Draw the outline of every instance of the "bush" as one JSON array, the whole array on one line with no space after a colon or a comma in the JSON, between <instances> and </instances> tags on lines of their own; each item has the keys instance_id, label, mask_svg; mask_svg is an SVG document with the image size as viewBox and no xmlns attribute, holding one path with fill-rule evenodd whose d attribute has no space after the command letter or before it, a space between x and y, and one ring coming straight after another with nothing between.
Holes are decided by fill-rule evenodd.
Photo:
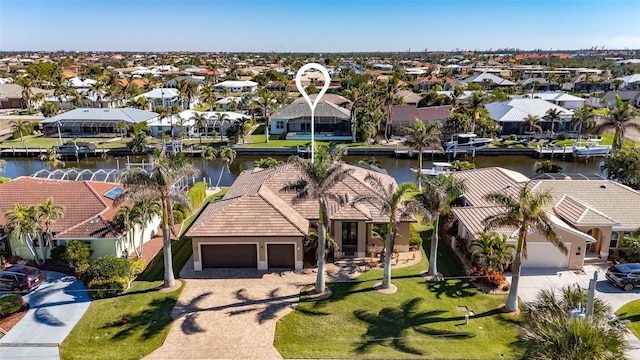
<instances>
[{"instance_id":1,"label":"bush","mask_svg":"<svg viewBox=\"0 0 640 360\"><path fill-rule=\"evenodd\" d=\"M115 296L121 293L128 287L129 279L128 277L113 277L109 279L94 279L89 282L87 286L91 295L93 299L100 299Z\"/></svg>"},{"instance_id":2,"label":"bush","mask_svg":"<svg viewBox=\"0 0 640 360\"><path fill-rule=\"evenodd\" d=\"M33 135L36 127L39 124L36 122L28 122L27 128L26 129L23 133L22 135L25 136ZM16 130L12 132L12 136L11 138L15 140L18 139L19 141L20 137L20 131Z\"/></svg>"},{"instance_id":3,"label":"bush","mask_svg":"<svg viewBox=\"0 0 640 360\"><path fill-rule=\"evenodd\" d=\"M65 253L66 255L67 261L76 267L81 264L89 264L89 259L93 251L92 251L88 242L77 240L72 240L67 244Z\"/></svg>"},{"instance_id":4,"label":"bush","mask_svg":"<svg viewBox=\"0 0 640 360\"><path fill-rule=\"evenodd\" d=\"M75 274L76 278L81 279L85 279L86 274L90 266L88 263L82 263L76 265L74 271L75 269Z\"/></svg>"},{"instance_id":5,"label":"bush","mask_svg":"<svg viewBox=\"0 0 640 360\"><path fill-rule=\"evenodd\" d=\"M179 223L183 221L184 219L188 218L191 212L190 211L186 206L180 203L176 203L173 207L174 221L175 223ZM175 214L176 212L180 212L182 216L180 221L176 220L175 218Z\"/></svg>"},{"instance_id":6,"label":"bush","mask_svg":"<svg viewBox=\"0 0 640 360\"><path fill-rule=\"evenodd\" d=\"M416 231L411 231L410 236L410 240L409 242L410 246L415 246L419 248L422 244L422 238L418 232Z\"/></svg>"},{"instance_id":7,"label":"bush","mask_svg":"<svg viewBox=\"0 0 640 360\"><path fill-rule=\"evenodd\" d=\"M107 255L99 258L89 267L84 276L85 282L90 282L96 279L129 278L131 272L131 263L126 259L112 255Z\"/></svg>"},{"instance_id":8,"label":"bush","mask_svg":"<svg viewBox=\"0 0 640 360\"><path fill-rule=\"evenodd\" d=\"M5 317L17 312L21 310L23 305L23 300L21 295L15 294L5 294L0 297L0 316Z\"/></svg>"},{"instance_id":9,"label":"bush","mask_svg":"<svg viewBox=\"0 0 640 360\"><path fill-rule=\"evenodd\" d=\"M206 184L203 182L198 182L191 187L187 193L187 196L192 207L197 208L205 200L206 196Z\"/></svg>"},{"instance_id":10,"label":"bush","mask_svg":"<svg viewBox=\"0 0 640 360\"><path fill-rule=\"evenodd\" d=\"M173 218L174 224L182 223L184 220L184 215L181 211L177 210L173 210Z\"/></svg>"},{"instance_id":11,"label":"bush","mask_svg":"<svg viewBox=\"0 0 640 360\"><path fill-rule=\"evenodd\" d=\"M489 286L493 289L498 289L503 287L503 286L506 282L506 277L502 274L497 272L489 271L487 275L486 281Z\"/></svg>"},{"instance_id":12,"label":"bush","mask_svg":"<svg viewBox=\"0 0 640 360\"><path fill-rule=\"evenodd\" d=\"M140 274L146 269L147 265L145 260L143 259L131 259L130 261L129 259L130 265L131 276L134 277L138 276Z\"/></svg>"},{"instance_id":13,"label":"bush","mask_svg":"<svg viewBox=\"0 0 640 360\"><path fill-rule=\"evenodd\" d=\"M50 255L51 259L58 264L61 264L66 266L68 265L68 261L66 253L67 250L65 245L59 245L50 250Z\"/></svg>"},{"instance_id":14,"label":"bush","mask_svg":"<svg viewBox=\"0 0 640 360\"><path fill-rule=\"evenodd\" d=\"M556 135L556 140L561 141L566 140L567 138L567 134L565 133L560 133Z\"/></svg>"},{"instance_id":15,"label":"bush","mask_svg":"<svg viewBox=\"0 0 640 360\"><path fill-rule=\"evenodd\" d=\"M11 181L11 178L7 177L0 176L0 184L1 184Z\"/></svg>"}]
</instances>

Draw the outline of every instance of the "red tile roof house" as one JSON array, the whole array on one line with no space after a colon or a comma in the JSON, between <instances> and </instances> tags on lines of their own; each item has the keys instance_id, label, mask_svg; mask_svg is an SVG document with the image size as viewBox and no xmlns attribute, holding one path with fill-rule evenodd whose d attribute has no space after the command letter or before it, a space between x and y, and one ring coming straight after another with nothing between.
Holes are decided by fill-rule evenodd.
<instances>
[{"instance_id":1,"label":"red tile roof house","mask_svg":"<svg viewBox=\"0 0 640 360\"><path fill-rule=\"evenodd\" d=\"M544 208L554 228L569 251L567 255L563 254L549 242L538 232L531 232L527 238L527 246L528 258L523 261L522 268L558 268L581 269L586 260L599 262L606 261L611 250L621 248L624 239L640 229L640 192L610 180L600 179L596 180L574 174L573 178L569 176L562 177L557 180L532 180L532 191L549 191L553 200ZM452 175L464 181L467 189L463 195L466 206L452 209L458 221L458 236L472 240L484 227L483 220L488 216L500 213L502 208L484 199L485 195L492 192L501 192L517 198L519 190L530 179L517 172L497 167L456 172ZM496 232L507 234L509 242L515 243L517 239L517 232L515 228L500 228Z\"/></svg>"},{"instance_id":2,"label":"red tile roof house","mask_svg":"<svg viewBox=\"0 0 640 360\"><path fill-rule=\"evenodd\" d=\"M242 172L222 200L209 204L196 220L185 235L192 238L194 270L199 271L205 268L256 268L263 271L272 268L282 268L303 269L303 245L305 237L309 234L310 225L318 221L318 199L307 199L294 204L292 200L296 193L280 191L284 185L295 181L301 177L300 171L290 164L284 164L274 168L246 170ZM382 251L382 243L375 240L372 234L373 225L388 223L388 216L380 215L380 208L372 203L364 203L354 206L349 204L341 205L334 203L329 210L331 225L329 231L338 245L334 254L336 258L353 256L362 257L372 251ZM357 195L370 192L370 188L364 179L370 171L343 163L344 168L352 169L350 175L331 190L342 195L347 199L354 199ZM401 252L409 250L409 228L414 219L402 218L399 227L399 233L394 249ZM388 175L376 174L387 184L395 184L395 180Z\"/></svg>"},{"instance_id":3,"label":"red tile roof house","mask_svg":"<svg viewBox=\"0 0 640 360\"><path fill-rule=\"evenodd\" d=\"M106 255L124 256L125 252L130 255L134 253L133 247L126 239L125 234L116 232L112 222L117 210L113 205L113 195L117 195L117 191L111 192L114 188L118 188L119 184L106 182L59 180L24 177L20 177L0 185L0 238L4 242L6 253L1 255L5 256L18 255L25 259L34 259L32 254L25 243L13 238L7 243L3 230L6 223L4 212L14 209L14 204L18 203L24 206L37 204L44 202L47 198L52 197L55 204L59 204L65 207L64 216L55 222L51 226L54 237L54 245L60 245L65 244L74 239L88 241L93 251L90 260ZM145 229L145 236L144 243L148 242L157 231L160 220L159 218L150 223ZM137 227L134 232L134 236L138 245L141 229Z\"/></svg>"},{"instance_id":4,"label":"red tile roof house","mask_svg":"<svg viewBox=\"0 0 640 360\"><path fill-rule=\"evenodd\" d=\"M390 124L391 134L401 136L406 135L399 130L400 127L413 127L416 120L420 120L426 124L433 122L440 122L444 125L451 114L453 107L449 105L426 107L418 108L413 105L407 105L405 106L395 106L391 108L391 119Z\"/></svg>"}]
</instances>

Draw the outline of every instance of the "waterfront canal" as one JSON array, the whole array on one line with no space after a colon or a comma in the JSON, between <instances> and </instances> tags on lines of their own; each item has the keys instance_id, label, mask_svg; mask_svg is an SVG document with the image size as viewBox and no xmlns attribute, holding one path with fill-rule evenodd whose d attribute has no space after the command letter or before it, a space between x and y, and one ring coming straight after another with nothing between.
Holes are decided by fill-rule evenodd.
<instances>
[{"instance_id":1,"label":"waterfront canal","mask_svg":"<svg viewBox=\"0 0 640 360\"><path fill-rule=\"evenodd\" d=\"M473 161L478 168L497 166L517 171L531 178L535 173L535 159L531 157L518 155L502 155L500 156L477 156ZM91 169L110 169L123 168L128 159L132 162L138 163L143 161L148 162L150 157L109 157L105 158L99 158L67 159L64 168ZM409 168L417 166L417 157L411 158L399 158L384 155L375 157L381 162L381 166L400 183L414 180L414 174ZM0 176L6 176L12 178L20 176L29 176L42 169L51 169L47 164L34 158L4 158L7 162L4 171ZM597 158L587 162L583 159L563 161L559 159L554 160L563 168L562 173L601 173L599 164L603 159ZM230 186L241 171L254 167L254 161L265 156L238 156L230 166L231 173L224 171L220 184L224 186ZM222 161L218 160L209 161L194 157L193 164L201 173L199 180L204 177L215 185L223 165ZM357 165L364 156L347 156L343 158L346 163ZM423 167L429 169L432 165L430 159L426 156ZM276 157L273 158L286 162L287 157ZM472 161L471 157L465 158L458 159Z\"/></svg>"}]
</instances>

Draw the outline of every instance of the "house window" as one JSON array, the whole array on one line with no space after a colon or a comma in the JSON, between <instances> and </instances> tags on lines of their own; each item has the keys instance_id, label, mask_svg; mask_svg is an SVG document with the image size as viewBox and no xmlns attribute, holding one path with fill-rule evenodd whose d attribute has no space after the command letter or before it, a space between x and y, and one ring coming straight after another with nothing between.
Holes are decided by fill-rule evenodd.
<instances>
[{"instance_id":1,"label":"house window","mask_svg":"<svg viewBox=\"0 0 640 360\"><path fill-rule=\"evenodd\" d=\"M617 248L618 246L619 233L617 232L612 232L611 235L610 243L609 247L610 249Z\"/></svg>"},{"instance_id":2,"label":"house window","mask_svg":"<svg viewBox=\"0 0 640 360\"><path fill-rule=\"evenodd\" d=\"M283 120L279 120L277 121L276 122L276 129L284 129L285 127L285 121Z\"/></svg>"}]
</instances>

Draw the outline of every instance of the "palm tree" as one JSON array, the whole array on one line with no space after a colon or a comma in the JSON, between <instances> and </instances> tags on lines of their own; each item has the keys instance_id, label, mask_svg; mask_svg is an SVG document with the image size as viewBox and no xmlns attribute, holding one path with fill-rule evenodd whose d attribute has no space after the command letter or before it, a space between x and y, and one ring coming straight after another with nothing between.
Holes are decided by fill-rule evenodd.
<instances>
[{"instance_id":1,"label":"palm tree","mask_svg":"<svg viewBox=\"0 0 640 360\"><path fill-rule=\"evenodd\" d=\"M15 79L15 84L22 86L22 100L26 103L28 108L29 114L31 114L31 97L33 94L32 88L33 84L32 78L25 76L20 76Z\"/></svg>"},{"instance_id":2,"label":"palm tree","mask_svg":"<svg viewBox=\"0 0 640 360\"><path fill-rule=\"evenodd\" d=\"M611 129L615 130L612 147L615 150L622 148L627 129L633 129L640 132L640 124L633 121L638 115L638 111L634 106L627 102L622 101L617 95L615 107L609 109L605 117L605 121L589 129L589 133L601 134L606 130Z\"/></svg>"},{"instance_id":3,"label":"palm tree","mask_svg":"<svg viewBox=\"0 0 640 360\"><path fill-rule=\"evenodd\" d=\"M30 122L26 120L18 119L17 120L13 120L9 121L12 131L16 131L19 132L21 141L24 147L25 142L24 141L24 134L28 132L30 128Z\"/></svg>"},{"instance_id":4,"label":"palm tree","mask_svg":"<svg viewBox=\"0 0 640 360\"><path fill-rule=\"evenodd\" d=\"M135 225L141 223L139 209L135 207L131 207L126 205L121 205L118 209L114 217L113 223L116 230L117 231L125 234L127 243L128 243L127 250L131 245L135 250L135 244L134 233Z\"/></svg>"},{"instance_id":5,"label":"palm tree","mask_svg":"<svg viewBox=\"0 0 640 360\"><path fill-rule=\"evenodd\" d=\"M562 119L561 115L563 111L556 108L550 108L546 113L545 117L543 118L551 122L550 133L551 131L551 137L553 137L555 128L555 125L556 121L561 121Z\"/></svg>"},{"instance_id":6,"label":"palm tree","mask_svg":"<svg viewBox=\"0 0 640 360\"><path fill-rule=\"evenodd\" d=\"M139 251L138 247L134 246L134 250L138 258L143 257L145 229L147 225L157 217L162 216L162 210L161 203L155 199L149 198L144 198L134 204L134 208L137 209L138 215L135 224L139 225L141 230L139 246Z\"/></svg>"},{"instance_id":7,"label":"palm tree","mask_svg":"<svg viewBox=\"0 0 640 360\"><path fill-rule=\"evenodd\" d=\"M389 216L389 220L387 224L385 247L383 279L381 288L385 289L389 288L391 284L391 257L397 233L398 224L403 218L407 218L415 214L419 214L426 215L427 212L419 201L407 198L410 191L415 191L415 184L408 182L397 186L393 183L385 184L380 177L370 174L365 177L365 181L369 184L372 190L372 194L364 194L357 197L353 200L353 204L357 204L363 202L374 202L380 206L380 215Z\"/></svg>"},{"instance_id":8,"label":"palm tree","mask_svg":"<svg viewBox=\"0 0 640 360\"><path fill-rule=\"evenodd\" d=\"M536 115L528 114L524 119L524 126L528 126L530 135L535 133L534 129L535 129L539 132L542 132L542 129L540 125L537 124L541 121L540 117Z\"/></svg>"},{"instance_id":9,"label":"palm tree","mask_svg":"<svg viewBox=\"0 0 640 360\"><path fill-rule=\"evenodd\" d=\"M121 138L121 142L124 142L124 138L128 129L129 126L127 122L125 121L117 121L114 126L114 130L118 131L120 134Z\"/></svg>"},{"instance_id":10,"label":"palm tree","mask_svg":"<svg viewBox=\"0 0 640 360\"><path fill-rule=\"evenodd\" d=\"M202 156L203 160L212 160L216 159L218 151L217 153L216 149L211 146L208 146L204 148L202 152Z\"/></svg>"},{"instance_id":11,"label":"palm tree","mask_svg":"<svg viewBox=\"0 0 640 360\"><path fill-rule=\"evenodd\" d=\"M535 165L536 165L536 174L555 173L559 173L562 169L563 168L550 160L544 160L540 161L537 161Z\"/></svg>"},{"instance_id":12,"label":"palm tree","mask_svg":"<svg viewBox=\"0 0 640 360\"><path fill-rule=\"evenodd\" d=\"M145 153L147 150L147 135L143 132L139 132L134 134L134 135L127 145L127 146L132 152L137 153Z\"/></svg>"},{"instance_id":13,"label":"palm tree","mask_svg":"<svg viewBox=\"0 0 640 360\"><path fill-rule=\"evenodd\" d=\"M573 129L578 131L578 139L583 131L588 132L596 123L595 118L595 114L592 108L588 106L584 106L574 111L573 117L571 121L571 125Z\"/></svg>"},{"instance_id":14,"label":"palm tree","mask_svg":"<svg viewBox=\"0 0 640 360\"><path fill-rule=\"evenodd\" d=\"M315 292L321 294L325 293L325 264L326 232L329 227L330 220L328 217L328 210L331 202L343 203L343 197L331 191L332 188L347 177L352 169L344 169L340 163L333 161L333 158L327 156L324 149L320 148L314 162L307 161L295 156L290 159L289 163L301 172L301 176L298 180L288 183L281 189L285 191L297 192L292 201L297 203L306 199L317 199L318 203L318 238L317 265L318 269L315 287Z\"/></svg>"},{"instance_id":15,"label":"palm tree","mask_svg":"<svg viewBox=\"0 0 640 360\"><path fill-rule=\"evenodd\" d=\"M507 238L505 234L499 235L495 233L490 233L480 232L477 237L470 243L469 248L474 249L471 255L472 261L483 260L487 269L501 273L503 273L506 265L510 264L513 260L513 254L512 250L515 250L515 245L507 243Z\"/></svg>"},{"instance_id":16,"label":"palm tree","mask_svg":"<svg viewBox=\"0 0 640 360\"><path fill-rule=\"evenodd\" d=\"M32 104L34 104L35 108L39 108L42 104L43 103L45 98L46 98L45 93L40 92L33 95L31 99L32 100Z\"/></svg>"},{"instance_id":17,"label":"palm tree","mask_svg":"<svg viewBox=\"0 0 640 360\"><path fill-rule=\"evenodd\" d=\"M54 168L59 166L62 167L66 164L61 160L61 155L57 153L57 151L52 147L47 149L45 153L40 155L39 158L42 162L43 161L50 165L53 169Z\"/></svg>"},{"instance_id":18,"label":"palm tree","mask_svg":"<svg viewBox=\"0 0 640 360\"><path fill-rule=\"evenodd\" d=\"M174 185L183 179L195 176L197 172L189 162L188 164L182 155L165 155L161 153L155 159L155 165L149 174L140 168L123 171L119 177L119 181L127 186L126 190L116 199L116 207L125 201L137 202L143 199L152 199L159 200L161 204L162 214L163 247L164 259L164 287L173 287L175 283L173 268L169 228L173 223L172 207L176 203L180 203L191 210L190 203L183 190Z\"/></svg>"},{"instance_id":19,"label":"palm tree","mask_svg":"<svg viewBox=\"0 0 640 360\"><path fill-rule=\"evenodd\" d=\"M269 127L270 115L269 111L274 108L273 107L274 94L271 92L262 88L256 92L258 102L262 108L263 115L265 118L265 142L268 143L269 141Z\"/></svg>"},{"instance_id":20,"label":"palm tree","mask_svg":"<svg viewBox=\"0 0 640 360\"><path fill-rule=\"evenodd\" d=\"M546 240L550 242L566 255L568 250L557 235L544 208L553 199L549 191L543 192L532 192L530 181L523 185L516 199L502 192L493 192L486 195L485 199L498 205L505 209L498 214L489 216L484 219L485 227L484 232L507 226L517 227L518 238L515 257L512 269L513 274L511 287L505 308L509 311L516 311L518 307L518 288L521 271L522 256L526 257L526 243L528 233L532 230L538 231Z\"/></svg>"},{"instance_id":21,"label":"palm tree","mask_svg":"<svg viewBox=\"0 0 640 360\"><path fill-rule=\"evenodd\" d=\"M218 152L218 154L217 154L224 164L220 172L219 178L216 185L216 188L218 188L225 168L230 172L229 167L230 164L235 160L236 156L236 151L231 148L226 146L222 146Z\"/></svg>"},{"instance_id":22,"label":"palm tree","mask_svg":"<svg viewBox=\"0 0 640 360\"><path fill-rule=\"evenodd\" d=\"M437 259L439 236L439 224L441 215L449 212L452 202L458 198L466 191L466 187L463 181L451 175L446 177L440 176L433 178L427 180L421 194L418 197L421 202L428 213L433 220L433 231L430 250L429 267L429 276L438 276L437 265Z\"/></svg>"},{"instance_id":23,"label":"palm tree","mask_svg":"<svg viewBox=\"0 0 640 360\"><path fill-rule=\"evenodd\" d=\"M36 263L40 265L42 264L42 260L36 251L33 242L33 238L37 232L38 226L37 227L38 219L34 205L25 206L15 203L13 209L9 210L4 213L5 221L5 228L8 234L17 239L21 242L26 243L28 248L34 257Z\"/></svg>"},{"instance_id":24,"label":"palm tree","mask_svg":"<svg viewBox=\"0 0 640 360\"><path fill-rule=\"evenodd\" d=\"M39 244L42 254L42 258L46 260L46 255L45 248L51 246L51 242L53 235L50 228L51 224L63 217L65 208L63 205L55 204L53 198L54 197L49 197L42 203L34 205L34 213L40 232L42 236L42 240Z\"/></svg>"},{"instance_id":25,"label":"palm tree","mask_svg":"<svg viewBox=\"0 0 640 360\"><path fill-rule=\"evenodd\" d=\"M42 105L41 110L42 114L45 118L49 118L54 116L58 114L59 110L59 106L54 103L50 102L46 102Z\"/></svg>"},{"instance_id":26,"label":"palm tree","mask_svg":"<svg viewBox=\"0 0 640 360\"><path fill-rule=\"evenodd\" d=\"M102 108L104 95L105 95L106 86L105 83L100 80L98 80L90 87L89 92L95 95L100 107Z\"/></svg>"},{"instance_id":27,"label":"palm tree","mask_svg":"<svg viewBox=\"0 0 640 360\"><path fill-rule=\"evenodd\" d=\"M208 131L208 127L209 119L204 113L195 113L194 116L195 126L197 127L199 135L199 143L202 144L202 133L201 129L205 128L205 135Z\"/></svg>"},{"instance_id":28,"label":"palm tree","mask_svg":"<svg viewBox=\"0 0 640 360\"><path fill-rule=\"evenodd\" d=\"M270 168L278 166L282 164L282 161L280 161L274 158L270 157L266 158L262 158L258 160L254 161L254 165L259 168L264 168L262 169Z\"/></svg>"},{"instance_id":29,"label":"palm tree","mask_svg":"<svg viewBox=\"0 0 640 360\"><path fill-rule=\"evenodd\" d=\"M215 107L215 105L214 105L217 100L217 95L215 91L215 88L213 84L208 84L203 87L203 88L201 92L203 101L209 104L209 111L214 111Z\"/></svg>"},{"instance_id":30,"label":"palm tree","mask_svg":"<svg viewBox=\"0 0 640 360\"><path fill-rule=\"evenodd\" d=\"M423 151L426 149L437 149L442 150L441 142L439 136L442 124L438 122L432 122L427 125L420 120L416 119L414 128L401 126L399 130L408 136L405 143L409 146L409 154L411 155L413 151L417 151L419 164L418 170L418 174L422 174L423 156ZM419 190L422 190L422 181L418 181Z\"/></svg>"},{"instance_id":31,"label":"palm tree","mask_svg":"<svg viewBox=\"0 0 640 360\"><path fill-rule=\"evenodd\" d=\"M175 128L176 122L174 121L174 117L178 118L178 121L182 122L182 119L180 115L181 109L180 107L174 105L167 109L167 116L170 120L171 126L171 134L172 140L175 140ZM182 127L182 123L180 126Z\"/></svg>"},{"instance_id":32,"label":"palm tree","mask_svg":"<svg viewBox=\"0 0 640 360\"><path fill-rule=\"evenodd\" d=\"M361 111L367 95L367 87L363 86L358 87L354 87L343 91L342 95L346 97L351 103L351 119L352 141L355 142L356 136L355 137L357 126L357 114Z\"/></svg>"},{"instance_id":33,"label":"palm tree","mask_svg":"<svg viewBox=\"0 0 640 360\"><path fill-rule=\"evenodd\" d=\"M475 127L480 118L481 111L484 107L484 105L488 100L486 96L480 92L477 91L473 92L471 97L467 99L466 103L466 107L472 112L473 118L473 122L471 132L475 132Z\"/></svg>"},{"instance_id":34,"label":"palm tree","mask_svg":"<svg viewBox=\"0 0 640 360\"><path fill-rule=\"evenodd\" d=\"M220 138L220 142L223 142L223 126L225 122L229 123L229 115L226 113L216 113L217 121L219 124L219 128Z\"/></svg>"}]
</instances>

